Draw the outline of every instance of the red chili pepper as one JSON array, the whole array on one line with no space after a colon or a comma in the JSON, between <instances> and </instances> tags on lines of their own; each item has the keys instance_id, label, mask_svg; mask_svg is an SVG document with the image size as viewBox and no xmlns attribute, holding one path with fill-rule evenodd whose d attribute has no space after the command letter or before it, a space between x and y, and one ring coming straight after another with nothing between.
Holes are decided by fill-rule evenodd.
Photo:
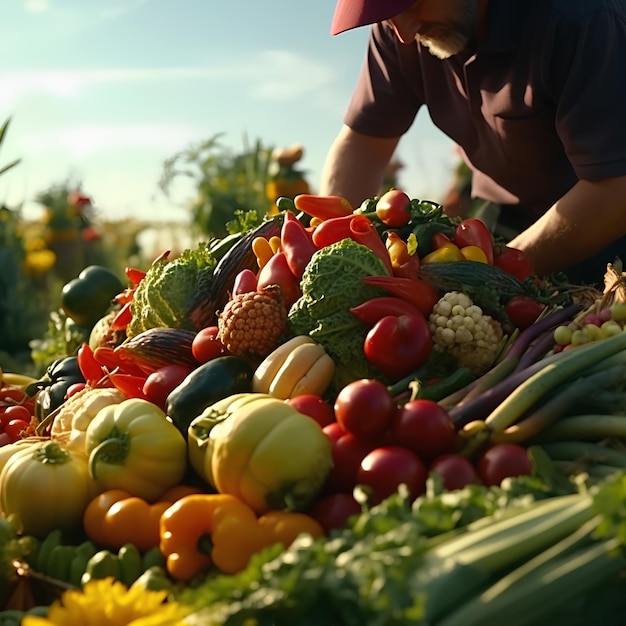
<instances>
[{"instance_id":1,"label":"red chili pepper","mask_svg":"<svg viewBox=\"0 0 626 626\"><path fill-rule=\"evenodd\" d=\"M431 312L439 297L437 290L430 284L420 279L415 279L390 276L368 276L361 279L363 283L372 286L376 286L385 289L390 293L409 302L421 311L423 315L428 316Z\"/></svg>"},{"instance_id":2,"label":"red chili pepper","mask_svg":"<svg viewBox=\"0 0 626 626\"><path fill-rule=\"evenodd\" d=\"M305 228L294 214L287 210L281 230L281 249L285 254L287 263L294 276L301 278L305 268L314 253L318 249L313 242L311 234Z\"/></svg>"},{"instance_id":3,"label":"red chili pepper","mask_svg":"<svg viewBox=\"0 0 626 626\"><path fill-rule=\"evenodd\" d=\"M384 243L371 221L363 215L354 215L350 223L350 230L351 236L356 242L369 248L373 252L382 260L390 275L394 274L390 258Z\"/></svg>"},{"instance_id":4,"label":"red chili pepper","mask_svg":"<svg viewBox=\"0 0 626 626\"><path fill-rule=\"evenodd\" d=\"M351 236L350 224L354 216L351 214L346 216L340 217L329 218L321 222L314 230L312 234L312 243L319 249L325 247Z\"/></svg>"},{"instance_id":5,"label":"red chili pepper","mask_svg":"<svg viewBox=\"0 0 626 626\"><path fill-rule=\"evenodd\" d=\"M354 209L348 200L340 196L334 195L322 196L311 194L301 194L294 197L294 205L296 209L314 217L324 220L331 218L346 216L353 213Z\"/></svg>"},{"instance_id":6,"label":"red chili pepper","mask_svg":"<svg viewBox=\"0 0 626 626\"><path fill-rule=\"evenodd\" d=\"M360 321L369 326L373 325L385 316L414 315L422 312L413 304L401 298L394 296L381 296L369 300L349 309L350 313Z\"/></svg>"},{"instance_id":7,"label":"red chili pepper","mask_svg":"<svg viewBox=\"0 0 626 626\"><path fill-rule=\"evenodd\" d=\"M103 377L105 373L101 364L95 359L93 350L91 348L88 343L83 343L77 351L77 363L83 377L90 387L96 387L98 383Z\"/></svg>"},{"instance_id":8,"label":"red chili pepper","mask_svg":"<svg viewBox=\"0 0 626 626\"><path fill-rule=\"evenodd\" d=\"M131 301L125 303L112 320L110 324L112 330L124 330L132 320Z\"/></svg>"},{"instance_id":9,"label":"red chili pepper","mask_svg":"<svg viewBox=\"0 0 626 626\"><path fill-rule=\"evenodd\" d=\"M127 374L146 377L145 373L139 366L134 364L130 359L122 359L119 353L113 348L103 346L99 346L93 351L94 359L110 372L115 370Z\"/></svg>"},{"instance_id":10,"label":"red chili pepper","mask_svg":"<svg viewBox=\"0 0 626 626\"><path fill-rule=\"evenodd\" d=\"M146 273L145 271L136 268L130 267L125 267L125 273L132 285L136 287L141 281L145 277Z\"/></svg>"},{"instance_id":11,"label":"red chili pepper","mask_svg":"<svg viewBox=\"0 0 626 626\"><path fill-rule=\"evenodd\" d=\"M113 386L129 398L134 398L147 399L143 389L147 376L141 376L128 374L117 372L111 372L108 376Z\"/></svg>"},{"instance_id":12,"label":"red chili pepper","mask_svg":"<svg viewBox=\"0 0 626 626\"><path fill-rule=\"evenodd\" d=\"M494 265L494 252L493 239L491 233L485 223L477 218L467 218L457 225L454 232L453 241L459 248L470 246L477 246L486 254L488 264Z\"/></svg>"}]
</instances>

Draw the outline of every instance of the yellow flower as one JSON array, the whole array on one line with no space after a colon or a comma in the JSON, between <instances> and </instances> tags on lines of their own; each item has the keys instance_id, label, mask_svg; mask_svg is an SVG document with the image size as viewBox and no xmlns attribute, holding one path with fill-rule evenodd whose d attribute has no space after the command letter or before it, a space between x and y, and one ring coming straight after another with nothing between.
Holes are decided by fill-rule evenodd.
<instances>
[{"instance_id":1,"label":"yellow flower","mask_svg":"<svg viewBox=\"0 0 626 626\"><path fill-rule=\"evenodd\" d=\"M190 612L188 608L174 602L165 602L167 591L151 591L136 587L128 589L120 582L110 578L99 580L92 580L85 585L82 590L69 590L63 593L62 597L51 605L46 618L28 615L24 616L21 626L108 626L182 626L182 618Z\"/></svg>"}]
</instances>

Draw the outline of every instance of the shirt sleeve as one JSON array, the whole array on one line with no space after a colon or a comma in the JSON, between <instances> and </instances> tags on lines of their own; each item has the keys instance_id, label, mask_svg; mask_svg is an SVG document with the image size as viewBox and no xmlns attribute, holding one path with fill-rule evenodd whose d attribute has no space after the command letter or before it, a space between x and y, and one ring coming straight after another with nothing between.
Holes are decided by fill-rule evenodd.
<instances>
[{"instance_id":1,"label":"shirt sleeve","mask_svg":"<svg viewBox=\"0 0 626 626\"><path fill-rule=\"evenodd\" d=\"M588 18L579 22L576 28L567 20L555 21L554 36L549 47L546 79L547 90L553 92L556 105L556 128L565 150L579 179L596 180L626 175L626 16L605 10L592 12Z\"/></svg>"},{"instance_id":2,"label":"shirt sleeve","mask_svg":"<svg viewBox=\"0 0 626 626\"><path fill-rule=\"evenodd\" d=\"M385 138L394 138L402 136L411 126L423 101L414 85L419 82L420 71L415 45L399 43L390 25L376 24L371 29L367 52L355 88L344 117L344 123L356 131L367 135Z\"/></svg>"}]
</instances>

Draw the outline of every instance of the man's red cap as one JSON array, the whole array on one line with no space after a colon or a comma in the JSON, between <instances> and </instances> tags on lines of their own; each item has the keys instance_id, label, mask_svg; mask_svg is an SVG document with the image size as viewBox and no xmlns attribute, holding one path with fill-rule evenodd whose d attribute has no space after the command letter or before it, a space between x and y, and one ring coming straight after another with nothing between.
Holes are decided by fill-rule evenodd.
<instances>
[{"instance_id":1,"label":"man's red cap","mask_svg":"<svg viewBox=\"0 0 626 626\"><path fill-rule=\"evenodd\" d=\"M331 27L331 35L335 35L348 30L365 25L386 20L400 13L405 10L413 4L416 0L338 0L335 11Z\"/></svg>"}]
</instances>

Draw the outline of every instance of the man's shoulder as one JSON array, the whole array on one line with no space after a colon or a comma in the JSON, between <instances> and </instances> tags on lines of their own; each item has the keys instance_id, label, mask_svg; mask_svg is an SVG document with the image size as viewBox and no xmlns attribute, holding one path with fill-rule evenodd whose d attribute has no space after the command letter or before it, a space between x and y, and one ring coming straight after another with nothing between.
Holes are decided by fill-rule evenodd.
<instances>
[{"instance_id":1,"label":"man's shoulder","mask_svg":"<svg viewBox=\"0 0 626 626\"><path fill-rule=\"evenodd\" d=\"M571 20L583 19L597 12L612 11L626 17L626 0L548 0L539 4L544 4L546 8L554 11L565 19L573 19Z\"/></svg>"}]
</instances>

